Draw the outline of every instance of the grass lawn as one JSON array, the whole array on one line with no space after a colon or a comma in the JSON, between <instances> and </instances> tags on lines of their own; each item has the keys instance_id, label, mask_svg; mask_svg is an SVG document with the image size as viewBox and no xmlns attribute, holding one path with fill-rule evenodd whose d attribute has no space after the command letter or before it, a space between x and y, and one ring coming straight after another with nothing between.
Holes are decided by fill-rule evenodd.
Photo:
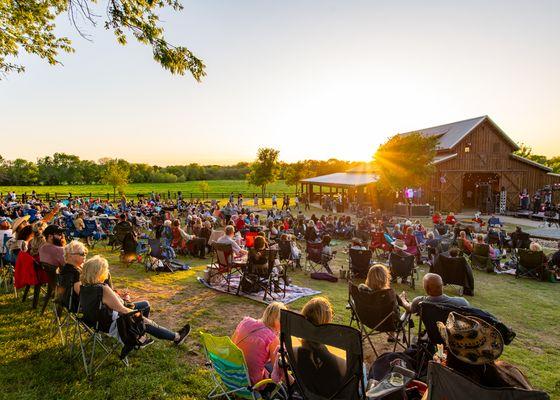
<instances>
[{"instance_id":1,"label":"grass lawn","mask_svg":"<svg viewBox=\"0 0 560 400\"><path fill-rule=\"evenodd\" d=\"M147 299L152 303L154 320L173 329L180 327L185 321L190 321L194 329L188 341L179 349L162 341L131 355L131 368L124 368L115 357L98 373L93 384L88 383L77 360L72 362L64 353L58 337L53 337L50 327L51 312L42 317L30 308L30 299L25 304L11 294L0 294L0 399L74 399L78 398L99 399L203 399L210 390L210 376L204 365L198 332L202 330L221 335L231 334L238 321L245 315L259 316L263 306L253 301L207 290L194 279L204 268L204 261L188 259L193 268L189 271L164 274L145 273L139 264L124 268L118 261L118 257L106 247L99 245L90 254L101 253L109 258L116 288L129 288L134 300ZM507 276L490 275L475 271L475 297L469 299L473 305L490 311L511 326L517 333L517 337L501 358L520 366L534 385L549 392L553 398L560 399L560 338L558 334L560 301L558 290L560 286ZM330 283L311 280L300 272L292 274L294 283L319 289L333 302L335 309L335 322L348 323L349 315L345 308L347 293L347 282ZM336 266L346 265L344 253L340 244ZM289 305L293 309L300 309L307 299L303 299ZM422 292L417 286L416 291L409 293L409 299ZM397 291L409 288L396 284ZM454 295L455 289L448 289L447 293Z\"/></svg>"},{"instance_id":2,"label":"grass lawn","mask_svg":"<svg viewBox=\"0 0 560 400\"><path fill-rule=\"evenodd\" d=\"M0 193L5 194L10 191L15 191L19 196L23 193L29 194L34 190L39 194L48 193L52 195L56 193L63 196L69 193L87 195L91 193L98 196L108 194L113 194L113 188L107 185L72 185L50 186L0 186ZM200 194L199 181L190 181L179 183L132 183L126 186L124 190L127 196L135 196L139 194L149 195L151 192L165 194L169 191L173 193L182 191L184 195L191 192ZM260 188L248 185L246 181L242 180L209 180L207 182L209 187L207 192L214 193L223 193L223 198L227 198L232 191L237 196L238 192L249 193L258 193L260 197ZM278 196L284 192L289 193L295 192L295 186L289 186L285 185L284 181L279 181L267 186L267 193L272 193L276 192Z\"/></svg>"}]
</instances>

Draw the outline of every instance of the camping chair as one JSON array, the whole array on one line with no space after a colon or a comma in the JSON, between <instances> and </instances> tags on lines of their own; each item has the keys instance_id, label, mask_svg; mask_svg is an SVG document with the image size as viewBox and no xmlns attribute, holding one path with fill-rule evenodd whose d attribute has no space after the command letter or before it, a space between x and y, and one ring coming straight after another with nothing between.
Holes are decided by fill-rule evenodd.
<instances>
[{"instance_id":1,"label":"camping chair","mask_svg":"<svg viewBox=\"0 0 560 400\"><path fill-rule=\"evenodd\" d=\"M250 231L249 231L245 233L245 246L248 248L252 248L254 245L254 241L256 237L258 234L258 232Z\"/></svg>"},{"instance_id":2,"label":"camping chair","mask_svg":"<svg viewBox=\"0 0 560 400\"><path fill-rule=\"evenodd\" d=\"M81 357L86 375L91 381L95 374L108 358L121 346L119 341L100 330L100 319L105 307L102 301L103 295L103 285L82 285L80 289L80 304L75 333L78 337ZM128 357L120 357L121 362L128 367L129 365ZM102 355L100 360L96 360L96 349L102 351Z\"/></svg>"},{"instance_id":3,"label":"camping chair","mask_svg":"<svg viewBox=\"0 0 560 400\"><path fill-rule=\"evenodd\" d=\"M74 217L70 215L66 215L68 216L64 216L64 221L65 233L67 241L69 242L79 235L75 227L74 222Z\"/></svg>"},{"instance_id":4,"label":"camping chair","mask_svg":"<svg viewBox=\"0 0 560 400\"><path fill-rule=\"evenodd\" d=\"M370 267L372 256L372 250L362 250L349 248L348 259L350 275L351 278L358 278L365 279Z\"/></svg>"},{"instance_id":5,"label":"camping chair","mask_svg":"<svg viewBox=\"0 0 560 400\"><path fill-rule=\"evenodd\" d=\"M543 275L545 267L543 263L544 257L544 253L541 251L533 251L525 249L518 249L518 256L519 258L515 276L516 278L523 277L527 277L534 278L540 280Z\"/></svg>"},{"instance_id":6,"label":"camping chair","mask_svg":"<svg viewBox=\"0 0 560 400\"><path fill-rule=\"evenodd\" d=\"M214 385L213 389L207 396L208 399L225 397L229 400L236 398L249 399L253 400L262 399L259 390L268 385L276 385L269 396L270 399L287 399L284 388L279 384L275 384L272 379L264 379L252 385L250 381L248 369L243 353L227 336L218 337L201 332L200 333L202 344L208 361L206 365L212 367L212 371L211 375Z\"/></svg>"},{"instance_id":7,"label":"camping chair","mask_svg":"<svg viewBox=\"0 0 560 400\"><path fill-rule=\"evenodd\" d=\"M221 280L225 280L227 284L227 290L229 293L231 286L231 276L234 272L238 272L241 276L243 273L241 265L236 265L233 261L233 252L231 244L214 242L212 245L213 250L212 259L209 270L209 282L211 282L217 278Z\"/></svg>"},{"instance_id":8,"label":"camping chair","mask_svg":"<svg viewBox=\"0 0 560 400\"><path fill-rule=\"evenodd\" d=\"M517 388L490 388L479 385L461 374L441 364L433 362L429 362L428 369L428 400L452 399L457 400L469 400L473 399L482 400L549 400L550 398L547 393L535 390L528 390Z\"/></svg>"},{"instance_id":9,"label":"camping chair","mask_svg":"<svg viewBox=\"0 0 560 400\"><path fill-rule=\"evenodd\" d=\"M128 235L134 235L134 230L131 224L121 224L117 223L114 228L112 237L110 237L109 243L112 248L112 252L123 247L124 242Z\"/></svg>"},{"instance_id":10,"label":"camping chair","mask_svg":"<svg viewBox=\"0 0 560 400\"><path fill-rule=\"evenodd\" d=\"M84 219L84 229L79 233L79 237L84 238L88 246L93 249L98 242L103 238L104 234L100 229L95 219Z\"/></svg>"},{"instance_id":11,"label":"camping chair","mask_svg":"<svg viewBox=\"0 0 560 400\"><path fill-rule=\"evenodd\" d=\"M437 344L444 344L437 326L438 321L445 324L447 320L449 313L454 312L462 315L480 318L496 328L501 334L505 345L509 345L517 334L491 314L482 310L472 307L459 307L431 302L427 300L419 303L418 349L417 358L417 371L420 377L424 375L427 362L432 359Z\"/></svg>"},{"instance_id":12,"label":"camping chair","mask_svg":"<svg viewBox=\"0 0 560 400\"><path fill-rule=\"evenodd\" d=\"M371 339L371 337L384 333L394 341L393 353L395 351L398 344L405 350L408 346L409 340L406 335L405 326L408 319L403 316L402 321L398 311L398 306L396 294L393 289L385 289L374 292L361 290L351 282L349 282L349 303L351 314L350 327L355 320L362 336L362 340L367 339L377 358L379 355ZM402 333L402 340L398 339Z\"/></svg>"},{"instance_id":13,"label":"camping chair","mask_svg":"<svg viewBox=\"0 0 560 400\"><path fill-rule=\"evenodd\" d=\"M330 259L326 259L323 254L323 244L320 242L311 242L307 241L306 246L305 271L310 273L315 272L320 272L324 268L330 273L328 266Z\"/></svg>"},{"instance_id":14,"label":"camping chair","mask_svg":"<svg viewBox=\"0 0 560 400\"><path fill-rule=\"evenodd\" d=\"M282 240L278 241L278 253L279 259L283 266L285 270L289 267L291 267L293 271L298 264L299 264L298 260L293 257L292 252L291 242L287 240Z\"/></svg>"},{"instance_id":15,"label":"camping chair","mask_svg":"<svg viewBox=\"0 0 560 400\"><path fill-rule=\"evenodd\" d=\"M53 320L54 328L54 335L59 335L63 346L69 342L70 331L72 327L76 325L78 316L76 314L79 304L74 304L74 298L73 294L74 286L74 282L71 275L56 273L56 289L53 302L53 312L54 316Z\"/></svg>"},{"instance_id":16,"label":"camping chair","mask_svg":"<svg viewBox=\"0 0 560 400\"><path fill-rule=\"evenodd\" d=\"M251 286L253 292L257 292L264 291L263 300L265 302L268 294L273 300L274 298L275 288L279 288L279 282L281 278L284 280L283 296L285 297L286 293L287 280L286 269L281 275L275 264L279 250L269 249L265 250L267 254L267 263L260 265L256 265L248 262L246 266L243 270L239 285L236 294L238 295L245 285Z\"/></svg>"},{"instance_id":17,"label":"camping chair","mask_svg":"<svg viewBox=\"0 0 560 400\"><path fill-rule=\"evenodd\" d=\"M490 247L488 244L478 243L474 243L473 250L470 256L471 265L478 270L485 271L489 273L494 272L494 265L492 260L490 257Z\"/></svg>"},{"instance_id":18,"label":"camping chair","mask_svg":"<svg viewBox=\"0 0 560 400\"><path fill-rule=\"evenodd\" d=\"M504 244L500 236L500 232L496 229L489 229L487 234L488 244L498 248L502 251Z\"/></svg>"},{"instance_id":19,"label":"camping chair","mask_svg":"<svg viewBox=\"0 0 560 400\"><path fill-rule=\"evenodd\" d=\"M174 269L172 265L172 258L169 253L162 244L160 239L148 239L149 252L147 257L144 258L144 263L146 272L150 271L154 271L158 273L162 271L174 272Z\"/></svg>"},{"instance_id":20,"label":"camping chair","mask_svg":"<svg viewBox=\"0 0 560 400\"><path fill-rule=\"evenodd\" d=\"M409 279L410 288L415 289L415 276L418 272L415 266L415 255L410 255L402 256L395 253L391 253L389 257L389 263L390 267L391 275L393 279L397 279L399 277L403 279Z\"/></svg>"},{"instance_id":21,"label":"camping chair","mask_svg":"<svg viewBox=\"0 0 560 400\"><path fill-rule=\"evenodd\" d=\"M41 314L43 314L46 308L51 297L53 297L57 283L57 271L58 267L44 262L40 262L39 267L41 269L45 272L48 277L47 291L46 292L42 309Z\"/></svg>"},{"instance_id":22,"label":"camping chair","mask_svg":"<svg viewBox=\"0 0 560 400\"><path fill-rule=\"evenodd\" d=\"M17 291L14 284L15 280L14 281L15 263L12 254L7 247L7 243L9 239L6 234L3 239L3 243L0 243L1 247L0 256L0 286L4 287L4 292L7 293L13 290L16 298L17 298Z\"/></svg>"},{"instance_id":23,"label":"camping chair","mask_svg":"<svg viewBox=\"0 0 560 400\"><path fill-rule=\"evenodd\" d=\"M300 314L282 309L281 314L280 353L285 379L288 384L288 398L292 400L295 388L304 400L365 400L365 385L363 373L363 359L362 340L360 332L354 328L345 325L327 324L317 326L313 324ZM292 383L289 370L296 380Z\"/></svg>"},{"instance_id":24,"label":"camping chair","mask_svg":"<svg viewBox=\"0 0 560 400\"><path fill-rule=\"evenodd\" d=\"M372 251L374 256L378 258L387 258L388 254L391 250L391 245L387 241L383 232L373 232L371 242L369 247Z\"/></svg>"},{"instance_id":25,"label":"camping chair","mask_svg":"<svg viewBox=\"0 0 560 400\"><path fill-rule=\"evenodd\" d=\"M455 285L459 287L459 295L474 295L474 279L471 268L464 257L460 256L456 257L452 257L447 253L442 253L435 258L433 266L430 271L441 276L444 285Z\"/></svg>"}]
</instances>

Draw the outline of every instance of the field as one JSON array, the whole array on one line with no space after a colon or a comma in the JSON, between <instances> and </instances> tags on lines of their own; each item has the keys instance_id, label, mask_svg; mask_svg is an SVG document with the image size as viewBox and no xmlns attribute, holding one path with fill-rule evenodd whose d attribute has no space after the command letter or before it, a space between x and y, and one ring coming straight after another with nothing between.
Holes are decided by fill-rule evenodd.
<instances>
[{"instance_id":1,"label":"field","mask_svg":"<svg viewBox=\"0 0 560 400\"><path fill-rule=\"evenodd\" d=\"M90 192L96 197L108 194L113 195L113 188L107 185L64 185L62 186L0 186L0 193L5 194L10 191L15 191L19 196L23 193L29 194L34 190L39 194L49 193L52 197L55 193L65 196L69 193L89 196ZM168 191L173 194L179 191L183 192L184 196L188 193L201 193L200 185L200 181L191 181L179 183L131 183L124 188L125 194L130 197L135 198L137 194L149 195L151 192L163 194L167 195ZM234 194L243 193L247 196L257 192L260 197L260 188L248 184L243 180L212 180L206 181L208 184L208 192L219 198L227 198L232 191ZM282 180L267 186L267 193L275 193L280 196L283 192L291 194L295 192L295 186L288 187Z\"/></svg>"},{"instance_id":2,"label":"field","mask_svg":"<svg viewBox=\"0 0 560 400\"><path fill-rule=\"evenodd\" d=\"M98 373L93 384L87 382L78 361L67 356L57 337L53 337L51 329L51 313L42 317L31 309L30 299L25 304L11 294L0 294L0 399L204 399L211 388L209 373L205 365L198 332L204 331L219 335L230 335L241 318L246 315L259 316L264 306L247 299L218 293L205 288L195 280L205 268L204 260L186 258L193 269L188 271L157 275L145 272L139 264L126 268L119 263L117 254L104 246L97 246L90 254L102 254L109 259L116 288L128 288L134 300L147 299L153 304L153 320L174 330L188 320L194 329L184 347L176 348L160 341L146 349L131 354L131 368L123 368L115 357ZM507 346L501 358L519 366L526 374L535 387L546 390L553 399L560 399L560 337L558 333L558 321L560 306L559 285L475 271L475 296L467 299L474 305L491 312L515 330L518 335L511 345ZM347 281L332 283L312 280L301 272L294 272L291 276L295 284L321 290L332 302L335 308L335 323L349 323L349 313L346 309ZM347 266L343 241L335 246L338 251L335 267ZM419 284L414 292L399 283L395 285L396 292L407 290L409 299L422 293ZM306 299L290 304L291 309L300 310ZM446 293L456 296L456 288L446 288ZM365 344L366 360L371 360L371 352ZM421 267L421 276L427 268ZM383 347L383 340L376 342Z\"/></svg>"}]
</instances>

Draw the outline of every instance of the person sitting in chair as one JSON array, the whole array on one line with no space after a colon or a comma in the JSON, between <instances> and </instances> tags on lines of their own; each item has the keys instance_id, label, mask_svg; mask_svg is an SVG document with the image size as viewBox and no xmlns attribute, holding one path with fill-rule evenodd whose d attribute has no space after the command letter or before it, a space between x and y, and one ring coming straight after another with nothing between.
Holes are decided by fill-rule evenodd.
<instances>
[{"instance_id":1,"label":"person sitting in chair","mask_svg":"<svg viewBox=\"0 0 560 400\"><path fill-rule=\"evenodd\" d=\"M180 345L184 342L190 331L190 325L186 324L177 332L173 332L168 329L158 325L148 318L150 311L150 304L146 301L131 303L126 300L127 296L123 299L108 285L105 283L109 276L109 265L106 259L97 255L84 263L80 277L80 281L74 284L74 291L79 295L83 286L92 285L101 285L102 289L102 302L105 307L99 311L100 330L114 337L118 338L117 320L119 315L131 313L135 310L139 310L142 312L146 333L159 339L171 341L176 345Z\"/></svg>"},{"instance_id":2,"label":"person sitting in chair","mask_svg":"<svg viewBox=\"0 0 560 400\"><path fill-rule=\"evenodd\" d=\"M79 303L79 299L78 295L73 289L75 284L80 281L80 275L82 271L83 265L86 259L88 251L85 245L81 242L77 240L73 240L63 248L65 263L59 270L60 280L63 284L58 286L55 297L60 305L72 312L77 312ZM67 288L71 288L71 292L66 292Z\"/></svg>"},{"instance_id":3,"label":"person sitting in chair","mask_svg":"<svg viewBox=\"0 0 560 400\"><path fill-rule=\"evenodd\" d=\"M560 280L560 240L558 243L558 250L552 255L550 260L548 264L551 270L551 271L554 275L556 280Z\"/></svg>"},{"instance_id":4,"label":"person sitting in chair","mask_svg":"<svg viewBox=\"0 0 560 400\"><path fill-rule=\"evenodd\" d=\"M403 291L399 297L402 305L407 312L415 314L418 313L418 306L420 302L425 301L460 307L461 306L469 306L469 302L462 297L452 297L448 296L443 293L443 282L441 276L433 273L427 273L423 279L423 286L427 296L419 296L414 298L412 302L409 302L404 291Z\"/></svg>"},{"instance_id":5,"label":"person sitting in chair","mask_svg":"<svg viewBox=\"0 0 560 400\"><path fill-rule=\"evenodd\" d=\"M331 260L335 257L336 251L333 251L331 245L330 247L331 239L330 235L325 235L322 239L322 243L323 247L322 252L322 256L323 264L326 270L331 274L333 273L331 267L330 269L330 264Z\"/></svg>"},{"instance_id":6,"label":"person sitting in chair","mask_svg":"<svg viewBox=\"0 0 560 400\"><path fill-rule=\"evenodd\" d=\"M492 214L488 221L488 226L491 227L502 227L503 225L499 218Z\"/></svg>"},{"instance_id":7,"label":"person sitting in chair","mask_svg":"<svg viewBox=\"0 0 560 400\"><path fill-rule=\"evenodd\" d=\"M249 317L244 317L237 326L232 336L232 340L240 349L243 352L248 369L250 380L253 385L262 380L268 378L273 367L276 366L276 359L278 355L280 324L280 311L286 309L285 304L278 302L271 302L265 309L260 319L256 319Z\"/></svg>"},{"instance_id":8,"label":"person sitting in chair","mask_svg":"<svg viewBox=\"0 0 560 400\"><path fill-rule=\"evenodd\" d=\"M241 248L234 238L235 232L235 228L231 225L225 226L225 235L221 237L217 240L217 243L231 244L233 252L237 257L249 254L248 253L247 250Z\"/></svg>"},{"instance_id":9,"label":"person sitting in chair","mask_svg":"<svg viewBox=\"0 0 560 400\"><path fill-rule=\"evenodd\" d=\"M456 224L457 222L456 218L455 217L453 212L449 212L449 213L446 218L445 223L452 226Z\"/></svg>"},{"instance_id":10,"label":"person sitting in chair","mask_svg":"<svg viewBox=\"0 0 560 400\"><path fill-rule=\"evenodd\" d=\"M83 211L79 211L76 218L74 219L73 223L76 230L79 236L81 233L85 228L84 217L84 213Z\"/></svg>"},{"instance_id":11,"label":"person sitting in chair","mask_svg":"<svg viewBox=\"0 0 560 400\"><path fill-rule=\"evenodd\" d=\"M392 242L393 249L389 256L389 264L391 267L391 272L393 276L392 282L397 282L397 276L394 269L393 264L396 263L402 263L402 261L412 256L407 252L407 247L402 239L398 239ZM402 283L407 285L407 277L401 277Z\"/></svg>"},{"instance_id":12,"label":"person sitting in chair","mask_svg":"<svg viewBox=\"0 0 560 400\"><path fill-rule=\"evenodd\" d=\"M480 385L491 388L506 388L510 387L532 390L532 386L522 372L515 366L505 362L497 360L503 352L504 344L502 336L498 330L484 320L474 317L464 316L451 311L445 324L438 321L437 326L444 343L446 351L445 358L447 367L456 371ZM442 361L436 353L435 358L436 363Z\"/></svg>"},{"instance_id":13,"label":"person sitting in chair","mask_svg":"<svg viewBox=\"0 0 560 400\"><path fill-rule=\"evenodd\" d=\"M461 243L463 252L468 255L472 254L473 248L473 244L467 237L465 230L461 230L459 233L459 237L458 237L457 241Z\"/></svg>"},{"instance_id":14,"label":"person sitting in chair","mask_svg":"<svg viewBox=\"0 0 560 400\"><path fill-rule=\"evenodd\" d=\"M393 291L391 287L391 275L389 269L385 265L381 264L375 264L370 267L367 275L365 283L363 283L358 286L358 290L365 292L375 293L381 290L385 290L389 289ZM397 316L399 313L399 303L395 303L395 312Z\"/></svg>"},{"instance_id":15,"label":"person sitting in chair","mask_svg":"<svg viewBox=\"0 0 560 400\"><path fill-rule=\"evenodd\" d=\"M343 384L342 380L346 372L346 364L344 360L332 352L323 344L302 340L301 347L294 347L294 356L297 361L299 371L303 378L307 383L308 389L317 394L327 398L331 397ZM321 297L315 297L307 302L302 309L301 314L310 322L315 325L327 324L332 322L333 314L332 306L328 299Z\"/></svg>"}]
</instances>

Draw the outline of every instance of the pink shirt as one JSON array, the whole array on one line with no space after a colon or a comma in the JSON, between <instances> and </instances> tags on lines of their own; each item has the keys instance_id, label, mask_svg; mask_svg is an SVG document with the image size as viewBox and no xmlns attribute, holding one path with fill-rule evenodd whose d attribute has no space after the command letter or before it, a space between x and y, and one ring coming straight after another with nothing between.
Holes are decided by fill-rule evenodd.
<instances>
[{"instance_id":1,"label":"pink shirt","mask_svg":"<svg viewBox=\"0 0 560 400\"><path fill-rule=\"evenodd\" d=\"M270 346L277 338L276 333L261 322L250 317L245 317L238 325L232 337L232 341L240 348L244 355L248 368L251 383L254 384L268 377L267 372L265 368L265 364L270 361Z\"/></svg>"}]
</instances>

